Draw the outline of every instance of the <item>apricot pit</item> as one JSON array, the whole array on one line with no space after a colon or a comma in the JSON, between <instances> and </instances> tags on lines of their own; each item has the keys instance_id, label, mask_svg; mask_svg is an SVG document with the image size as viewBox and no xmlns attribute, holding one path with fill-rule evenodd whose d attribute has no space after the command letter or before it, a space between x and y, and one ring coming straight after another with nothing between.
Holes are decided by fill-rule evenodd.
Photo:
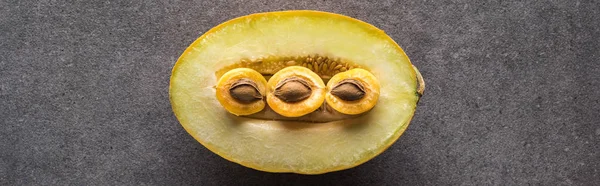
<instances>
[{"instance_id":1,"label":"apricot pit","mask_svg":"<svg viewBox=\"0 0 600 186\"><path fill-rule=\"evenodd\" d=\"M254 82L248 79L241 79L236 82L232 84L229 90L229 92L234 99L240 102L245 103L251 103L262 99L263 96L259 93L258 86Z\"/></svg>"},{"instance_id":2,"label":"apricot pit","mask_svg":"<svg viewBox=\"0 0 600 186\"><path fill-rule=\"evenodd\" d=\"M274 93L275 96L285 102L292 103L298 102L304 100L309 97L310 97L312 90L309 84L305 80L298 78L287 78L277 84Z\"/></svg>"},{"instance_id":3,"label":"apricot pit","mask_svg":"<svg viewBox=\"0 0 600 186\"><path fill-rule=\"evenodd\" d=\"M347 80L343 80L332 88L331 93L332 95L336 96L345 101L354 101L359 100L364 97L365 93L366 93L364 88L360 82L356 80L350 79L345 79Z\"/></svg>"}]
</instances>

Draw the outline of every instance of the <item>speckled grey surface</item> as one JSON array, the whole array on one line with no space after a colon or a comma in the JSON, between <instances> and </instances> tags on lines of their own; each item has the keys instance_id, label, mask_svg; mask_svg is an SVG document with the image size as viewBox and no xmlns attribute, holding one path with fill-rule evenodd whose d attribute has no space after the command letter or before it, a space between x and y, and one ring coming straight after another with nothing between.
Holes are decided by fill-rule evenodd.
<instances>
[{"instance_id":1,"label":"speckled grey surface","mask_svg":"<svg viewBox=\"0 0 600 186\"><path fill-rule=\"evenodd\" d=\"M556 1L543 3L479 1L383 1L374 2L328 1L307 1L300 3L284 1L245 1L193 2L184 1L132 2L102 1L13 1L1 0L0 9L0 185L224 185L257 184L423 185L592 185L600 183L600 20L600 4L587 1ZM427 82L428 87L412 123L404 135L387 151L371 161L353 169L315 176L263 173L229 162L210 152L186 133L172 114L168 97L170 70L183 50L206 30L226 20L250 13L285 9L315 9L345 14L371 23L383 29L403 47L415 65L419 67Z\"/></svg>"}]
</instances>

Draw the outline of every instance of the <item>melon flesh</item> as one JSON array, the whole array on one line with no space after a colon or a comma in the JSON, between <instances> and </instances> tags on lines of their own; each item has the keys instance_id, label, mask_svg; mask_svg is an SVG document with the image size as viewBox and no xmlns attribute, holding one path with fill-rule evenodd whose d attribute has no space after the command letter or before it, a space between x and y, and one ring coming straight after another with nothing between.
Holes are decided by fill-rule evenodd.
<instances>
[{"instance_id":1,"label":"melon flesh","mask_svg":"<svg viewBox=\"0 0 600 186\"><path fill-rule=\"evenodd\" d=\"M170 97L174 113L187 132L203 145L212 151L229 160L251 168L271 172L291 172L303 174L317 174L350 168L365 162L381 153L395 141L407 127L414 113L419 96L417 92L417 78L415 70L403 50L388 36L381 30L362 21L335 14L312 11L286 11L255 14L233 19L210 30L193 43L181 56L173 69L170 87ZM219 103L215 97L215 86L218 79L214 72L243 60L256 60L276 56L305 56L317 55L344 59L365 67L379 79L381 89L378 103L372 110L362 116L350 119L319 123L257 119L235 116L227 112Z\"/></svg>"}]
</instances>

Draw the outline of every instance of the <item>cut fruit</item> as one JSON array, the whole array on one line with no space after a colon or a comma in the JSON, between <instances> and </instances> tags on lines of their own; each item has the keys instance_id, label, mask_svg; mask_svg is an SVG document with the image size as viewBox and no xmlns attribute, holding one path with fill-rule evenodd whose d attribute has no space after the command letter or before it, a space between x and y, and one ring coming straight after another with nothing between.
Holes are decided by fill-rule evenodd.
<instances>
[{"instance_id":1,"label":"cut fruit","mask_svg":"<svg viewBox=\"0 0 600 186\"><path fill-rule=\"evenodd\" d=\"M172 72L170 87L170 99L174 113L187 132L211 151L229 160L254 169L271 172L291 172L303 174L318 174L350 168L361 164L375 157L396 141L408 126L423 90L424 84L403 50L384 32L369 24L349 17L331 13L312 11L285 11L254 14L230 20L210 30L191 44L178 60ZM324 82L340 82L335 77L358 68L363 69L380 82L379 96L370 110L358 115L349 115L335 111L334 104L327 104L322 100L319 108L300 117L290 117L281 115L310 107L300 105L296 110L274 112L280 104L267 105L259 111L229 105L218 96L235 94L240 96L225 99L246 104L259 103L257 92L263 95L260 88L261 80L254 75L245 78L253 81L244 81L239 89L232 89L232 84L222 84L220 79L229 78L229 72L240 69L252 69L268 80L275 82L275 87L283 88L278 94L292 104L312 99L315 90L305 81L277 77L278 72L289 66L301 66L314 72ZM359 101L370 96L368 91L360 92L375 84L367 81L360 82L346 81L334 95L352 101ZM350 95L340 91L355 91ZM293 83L286 86L280 82ZM306 92L311 92L311 96L306 96ZM296 113L289 116L301 115Z\"/></svg>"},{"instance_id":2,"label":"cut fruit","mask_svg":"<svg viewBox=\"0 0 600 186\"><path fill-rule=\"evenodd\" d=\"M265 106L263 99L266 92L266 87L267 81L260 73L252 69L246 68L240 68L229 71L220 78L216 86L216 98L226 110L235 115L248 115L256 113L262 110Z\"/></svg>"},{"instance_id":3,"label":"cut fruit","mask_svg":"<svg viewBox=\"0 0 600 186\"><path fill-rule=\"evenodd\" d=\"M360 114L371 109L376 105L380 92L380 85L377 79L373 74L363 69L358 68L337 74L328 82L327 86L329 90L325 97L327 104L337 111L346 114Z\"/></svg>"},{"instance_id":4,"label":"cut fruit","mask_svg":"<svg viewBox=\"0 0 600 186\"><path fill-rule=\"evenodd\" d=\"M296 66L292 66L280 70L269 79L267 87L267 102L271 109L282 116L291 117L297 117L305 115L318 109L323 104L325 97L325 85L322 79L318 75L307 68Z\"/></svg>"}]
</instances>

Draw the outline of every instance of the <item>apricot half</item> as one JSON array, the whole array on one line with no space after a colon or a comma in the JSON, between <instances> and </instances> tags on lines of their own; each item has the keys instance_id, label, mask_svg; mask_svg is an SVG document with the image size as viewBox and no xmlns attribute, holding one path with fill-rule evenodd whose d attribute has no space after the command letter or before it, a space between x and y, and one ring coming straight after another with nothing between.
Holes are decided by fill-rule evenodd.
<instances>
[{"instance_id":1,"label":"apricot half","mask_svg":"<svg viewBox=\"0 0 600 186\"><path fill-rule=\"evenodd\" d=\"M226 159L254 169L271 172L290 172L304 174L318 174L350 168L361 164L375 157L396 141L408 126L424 89L423 79L404 52L392 39L381 30L365 22L337 14L314 11L283 11L254 14L233 19L211 29L190 45L181 56L173 69L169 91L173 111L181 124L189 134L210 150Z\"/></svg>"},{"instance_id":2,"label":"apricot half","mask_svg":"<svg viewBox=\"0 0 600 186\"><path fill-rule=\"evenodd\" d=\"M298 66L291 66L280 70L269 79L268 86L267 102L271 109L282 116L291 117L298 117L312 112L318 109L323 104L325 96L325 85L322 79L318 75L307 68Z\"/></svg>"}]
</instances>

